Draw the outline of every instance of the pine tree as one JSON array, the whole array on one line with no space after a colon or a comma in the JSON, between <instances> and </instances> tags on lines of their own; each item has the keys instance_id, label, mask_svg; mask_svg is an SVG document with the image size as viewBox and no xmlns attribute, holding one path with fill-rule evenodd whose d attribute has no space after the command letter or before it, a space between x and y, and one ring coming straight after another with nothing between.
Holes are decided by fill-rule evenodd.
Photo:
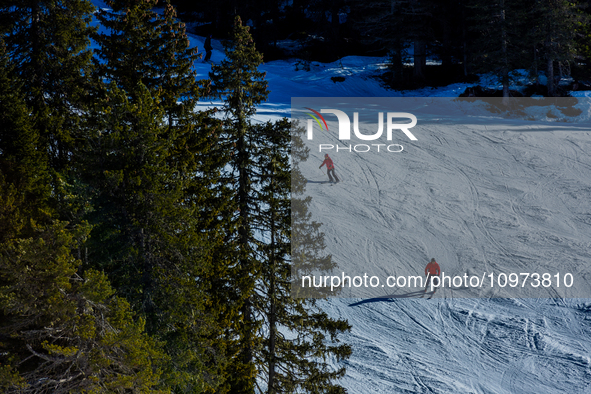
<instances>
[{"instance_id":1,"label":"pine tree","mask_svg":"<svg viewBox=\"0 0 591 394\"><path fill-rule=\"evenodd\" d=\"M579 80L586 79L591 75L591 23L582 23L577 26L577 31L578 33L576 38L577 46L577 64L574 68L574 77ZM578 2L585 20L590 20L591 16L591 3L587 0Z\"/></svg>"},{"instance_id":2,"label":"pine tree","mask_svg":"<svg viewBox=\"0 0 591 394\"><path fill-rule=\"evenodd\" d=\"M98 75L103 81L116 83L119 88L131 93L140 82L154 94L158 94L165 112L169 128L185 119L192 113L199 97L200 86L193 63L198 59L197 48L191 48L185 24L176 19L176 10L168 1L164 5L164 11L162 16L151 9L158 4L158 0L143 1L127 0L112 0L107 3L112 8L108 10L100 10L97 14L97 19L109 31L95 35L95 39L99 44L95 61Z\"/></svg>"},{"instance_id":3,"label":"pine tree","mask_svg":"<svg viewBox=\"0 0 591 394\"><path fill-rule=\"evenodd\" d=\"M527 18L527 11L526 4L512 0L501 0L489 1L473 0L470 5L474 13L472 21L472 29L477 38L472 42L472 46L477 49L474 55L474 60L479 70L485 72L491 72L498 76L502 85L504 99L510 97L511 71L524 65L531 48L531 36L527 34L526 24ZM502 102L506 105L506 99Z\"/></svg>"},{"instance_id":4,"label":"pine tree","mask_svg":"<svg viewBox=\"0 0 591 394\"><path fill-rule=\"evenodd\" d=\"M26 216L34 217L38 220L48 221L50 217L49 205L50 191L50 182L47 152L41 148L39 132L33 125L30 108L26 105L24 94L22 94L23 85L15 76L14 69L2 41L0 39L0 125L0 169L6 181L13 185L22 192L22 201L20 208ZM2 228L4 223L0 222L0 237L3 232Z\"/></svg>"},{"instance_id":5,"label":"pine tree","mask_svg":"<svg viewBox=\"0 0 591 394\"><path fill-rule=\"evenodd\" d=\"M454 12L459 6L458 4L427 0L396 0L392 1L379 1L370 3L363 1L353 1L349 2L351 9L350 18L360 40L367 46L375 51L386 51L390 56L394 83L399 84L409 77L404 72L406 62L413 61L412 80L416 83L424 83L426 78L425 74L428 55L439 56L444 67L449 66L451 62L454 37L452 26L455 22ZM438 42L444 43L439 47Z\"/></svg>"},{"instance_id":6,"label":"pine tree","mask_svg":"<svg viewBox=\"0 0 591 394\"><path fill-rule=\"evenodd\" d=\"M26 101L32 110L34 125L39 134L40 147L48 153L50 167L53 173L53 185L58 197L60 193L57 173L62 173L67 169L80 121L80 114L86 102L90 84L91 52L89 48L90 41L89 36L94 29L89 25L94 8L88 0L71 0L59 1L53 0L11 1L5 0L0 2L0 34L7 46L8 53L15 65L14 73L22 83Z\"/></svg>"},{"instance_id":7,"label":"pine tree","mask_svg":"<svg viewBox=\"0 0 591 394\"><path fill-rule=\"evenodd\" d=\"M186 197L202 208L198 214L203 221L203 229L211 225L211 219L220 208L211 203L218 200L213 197L220 192L210 185L217 185L218 168L225 162L227 154L216 144L219 122L213 117L213 111L196 111L195 107L203 90L207 88L208 81L198 81L194 65L198 57L196 48L190 48L185 25L176 20L176 11L170 3L165 2L163 16L152 10L158 1L113 0L109 2L112 10L102 10L97 13L97 19L108 29L108 33L96 34L95 38L98 43L96 66L97 87L105 84L100 90L103 100L108 93L108 84L113 83L126 94L133 104L140 84L147 88L151 96L159 98L158 107L163 109L163 118L167 128L162 137L177 141L169 146L168 165L181 168L185 174L193 170L193 184Z\"/></svg>"},{"instance_id":8,"label":"pine tree","mask_svg":"<svg viewBox=\"0 0 591 394\"><path fill-rule=\"evenodd\" d=\"M88 226L76 226L55 220L55 211L50 207L52 190L48 186L49 182L48 159L21 90L21 83L16 81L3 47L0 44L0 121L3 125L0 134L0 389L6 393L73 392L113 392L127 390L166 392L157 390L160 382L159 368L165 364L166 358L157 343L145 335L142 321L134 321L128 304L122 299L115 297L105 276L95 271L83 271L72 253L88 234Z\"/></svg>"},{"instance_id":9,"label":"pine tree","mask_svg":"<svg viewBox=\"0 0 591 394\"><path fill-rule=\"evenodd\" d=\"M256 247L254 215L256 211L252 176L253 158L257 156L257 139L249 119L256 111L256 106L268 96L267 84L262 73L257 68L262 62L262 55L257 52L247 27L242 26L239 16L235 21L230 41L224 44L226 57L219 65L213 65L211 74L211 96L224 98L225 105L223 109L227 117L220 139L222 146L232 152L225 176L225 183L234 190L233 202L223 214L226 219L227 240L230 250L223 252L231 256L235 264L228 273L229 287L234 289L230 294L219 293L222 302L231 302L239 307L239 317L234 320L235 326L233 332L237 337L234 349L236 356L229 372L233 380L228 385L230 392L253 393L256 376L254 353L259 344L256 334L259 324L254 318L253 299L255 285L260 275L260 265L254 254Z\"/></svg>"},{"instance_id":10,"label":"pine tree","mask_svg":"<svg viewBox=\"0 0 591 394\"><path fill-rule=\"evenodd\" d=\"M142 320L134 322L129 306L124 300L114 297L105 276L95 271L87 271L81 276L77 273L78 263L71 255L69 249L75 246L82 234L66 229L65 223L57 223L48 227L33 227L31 231L0 243L1 281L0 297L3 320L0 329L0 335L4 338L2 347L3 367L10 364L20 379L2 382L3 392L34 393L47 391L56 392L67 392L84 389L99 392L110 392L122 389L152 389L158 387L161 378L157 368L164 366L165 356L157 344L144 333ZM2 199L12 197L5 193Z\"/></svg>"},{"instance_id":11,"label":"pine tree","mask_svg":"<svg viewBox=\"0 0 591 394\"><path fill-rule=\"evenodd\" d=\"M165 370L167 383L184 393L215 388L219 379L219 368L223 368L224 360L217 353L215 339L219 337L221 328L207 309L208 298L204 291L210 284L202 282L214 263L208 257L210 253L199 222L201 208L195 203L201 199L193 194L208 194L200 189L197 173L203 170L192 156L200 148L194 144L201 138L190 139L186 133L166 125L165 114L158 97L152 97L149 90L140 84L130 94L134 102L112 82L105 99L97 104L89 113L85 148L80 150L78 158L80 178L88 187L89 198L94 209L86 217L94 227L86 244L88 255L85 263L92 267L105 271L119 294L127 299L135 311L146 320L146 331L164 342L172 363ZM186 156L192 159L183 161Z\"/></svg>"},{"instance_id":12,"label":"pine tree","mask_svg":"<svg viewBox=\"0 0 591 394\"><path fill-rule=\"evenodd\" d=\"M575 61L578 51L576 39L578 34L583 30L589 19L585 17L576 3L562 0L537 0L530 11L530 18L535 23L529 33L533 36L534 48L536 55L536 63L540 60L545 60L546 65L547 93L550 97L557 95L554 69L557 64L561 69L570 69L570 64ZM533 64L536 71L538 64Z\"/></svg>"},{"instance_id":13,"label":"pine tree","mask_svg":"<svg viewBox=\"0 0 591 394\"><path fill-rule=\"evenodd\" d=\"M305 181L299 171L298 160L306 158L307 153L299 136L301 129L293 128L288 120L256 126L262 137L260 146L261 154L257 161L259 210L257 219L260 238L258 257L262 264L262 274L255 293L255 309L257 318L263 322L259 334L264 340L264 347L255 353L260 379L266 383L266 387L258 387L258 392L275 393L292 392L329 393L346 392L335 381L344 375L345 368L333 370L326 364L326 359L334 357L341 360L349 357L351 350L348 345L339 344L338 334L351 329L347 321L329 318L318 306L315 300L297 297L297 279L301 274L301 265L297 268L298 261L293 256L292 248L297 253L306 249L320 255L323 248L322 237L306 215L307 203L299 199ZM316 243L303 245L291 235L298 235L301 241L303 230L317 233ZM334 267L329 256L314 260L315 268L325 272ZM299 212L295 215L292 206Z\"/></svg>"},{"instance_id":14,"label":"pine tree","mask_svg":"<svg viewBox=\"0 0 591 394\"><path fill-rule=\"evenodd\" d=\"M166 357L159 344L145 334L143 320L134 321L129 305L125 300L114 296L105 275L91 270L78 275L79 262L69 252L85 234L76 231L68 230L65 223L56 222L53 226L33 226L31 230L0 243L0 304L2 320L0 327L2 368L13 373L10 379L1 379L0 385L5 393L74 392L82 391L104 393L128 390L166 393L170 390L159 390L161 369L166 363ZM0 201L13 197L10 193L2 193Z\"/></svg>"},{"instance_id":15,"label":"pine tree","mask_svg":"<svg viewBox=\"0 0 591 394\"><path fill-rule=\"evenodd\" d=\"M226 60L211 68L212 94L224 99L227 118L220 140L234 153L227 167L227 183L234 187L234 205L225 213L227 218L228 246L223 253L234 258L234 265L229 267L226 288L234 291L219 292L220 303L233 302L241 306L231 334L237 341L229 350L237 355L228 370L233 377L226 387L231 392L296 392L300 390L315 392L338 392L343 389L333 383L345 370L331 371L323 361L322 356L347 357L351 350L345 345L335 345L337 334L350 328L345 321L331 319L316 307L314 302L290 297L291 279L290 242L290 163L289 152L291 127L287 120L257 125L252 123L251 118L257 107L267 96L267 85L262 72L258 71L262 58L255 48L247 27L243 27L237 17L230 43L226 43ZM281 334L285 329L296 337L292 340L285 339ZM321 260L330 266L330 258ZM331 340L324 336L330 332ZM261 380L268 386L260 385Z\"/></svg>"},{"instance_id":16,"label":"pine tree","mask_svg":"<svg viewBox=\"0 0 591 394\"><path fill-rule=\"evenodd\" d=\"M291 289L293 298L322 298L331 294L330 290L323 288L316 289L306 288L301 285L301 278L314 272L329 272L337 268L331 256L324 253L325 246L324 235L320 230L321 223L312 220L312 216L308 208L312 200L311 196L304 197L306 181L299 168L300 163L307 161L310 149L305 145L301 136L304 130L296 123L291 130L291 156L292 160L291 183Z\"/></svg>"},{"instance_id":17,"label":"pine tree","mask_svg":"<svg viewBox=\"0 0 591 394\"><path fill-rule=\"evenodd\" d=\"M134 309L147 318L147 331L165 341L172 361L167 373L170 383L179 393L212 390L223 380L225 338L222 333L229 322L219 316L225 308L204 309L213 302L206 293L224 273L219 271L223 265L213 261L209 249L224 241L215 221L224 202L223 187L217 179L227 155L217 142L219 123L212 115L213 111L195 112L203 81L197 81L193 64L197 59L197 49L190 47L184 24L176 20L176 10L166 1L162 16L152 10L158 1L115 0L110 2L111 10L103 10L96 17L110 32L96 35L99 44L96 76L106 87L99 92L103 101L94 108L88 127L88 144L81 155L81 172L89 185L96 210L89 217L95 225L89 245L89 260L91 265L108 270L116 289L130 301Z\"/></svg>"}]
</instances>

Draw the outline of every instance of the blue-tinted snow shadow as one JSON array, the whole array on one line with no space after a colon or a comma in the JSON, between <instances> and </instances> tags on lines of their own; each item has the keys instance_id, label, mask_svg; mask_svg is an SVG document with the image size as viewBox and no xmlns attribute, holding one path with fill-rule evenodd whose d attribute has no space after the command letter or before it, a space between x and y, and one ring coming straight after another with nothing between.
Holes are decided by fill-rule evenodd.
<instances>
[{"instance_id":1,"label":"blue-tinted snow shadow","mask_svg":"<svg viewBox=\"0 0 591 394\"><path fill-rule=\"evenodd\" d=\"M423 295L432 294L431 292L426 293L422 290L414 291L409 293L399 294L394 294L376 298L366 299L360 301L349 305L351 307L357 306L369 303L382 302L393 302L393 299L408 298L422 298Z\"/></svg>"}]
</instances>

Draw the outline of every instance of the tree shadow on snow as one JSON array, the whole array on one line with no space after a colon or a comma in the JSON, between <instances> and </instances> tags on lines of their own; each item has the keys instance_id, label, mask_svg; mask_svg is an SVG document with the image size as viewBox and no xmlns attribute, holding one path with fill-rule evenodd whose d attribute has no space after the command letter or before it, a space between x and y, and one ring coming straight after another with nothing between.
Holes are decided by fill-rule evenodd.
<instances>
[{"instance_id":1,"label":"tree shadow on snow","mask_svg":"<svg viewBox=\"0 0 591 394\"><path fill-rule=\"evenodd\" d=\"M366 299L360 301L349 305L350 307L357 306L364 304L378 302L393 302L393 299L408 298L422 298L423 295L428 295L433 294L430 292L426 293L422 290L414 291L409 293L399 294L394 294L376 298Z\"/></svg>"}]
</instances>

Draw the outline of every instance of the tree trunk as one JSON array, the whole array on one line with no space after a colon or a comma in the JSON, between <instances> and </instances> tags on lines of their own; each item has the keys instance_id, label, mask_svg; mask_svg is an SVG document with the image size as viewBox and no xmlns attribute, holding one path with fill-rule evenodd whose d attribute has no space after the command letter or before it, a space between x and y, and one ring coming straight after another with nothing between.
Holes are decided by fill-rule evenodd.
<instances>
[{"instance_id":1,"label":"tree trunk","mask_svg":"<svg viewBox=\"0 0 591 394\"><path fill-rule=\"evenodd\" d=\"M547 62L547 94L550 98L555 96L555 94L554 73L553 60L554 59L548 59Z\"/></svg>"},{"instance_id":2,"label":"tree trunk","mask_svg":"<svg viewBox=\"0 0 591 394\"><path fill-rule=\"evenodd\" d=\"M37 105L36 110L40 111L43 94L43 76L44 78L41 59L41 49L40 39L41 31L40 33L41 13L39 3L38 1L34 1L32 6L31 17L31 28L32 54L31 58L32 62L32 68L34 71L32 78L32 84L37 90L35 100L36 100L35 104Z\"/></svg>"},{"instance_id":3,"label":"tree trunk","mask_svg":"<svg viewBox=\"0 0 591 394\"><path fill-rule=\"evenodd\" d=\"M149 254L144 228L140 228L138 232L138 239L143 273L142 274L142 308L143 312L149 315L153 312L152 291L152 286L153 268ZM152 329L154 327L148 327L148 329Z\"/></svg>"},{"instance_id":4,"label":"tree trunk","mask_svg":"<svg viewBox=\"0 0 591 394\"><path fill-rule=\"evenodd\" d=\"M276 394L275 385L275 371L276 365L275 361L276 345L276 334L277 328L276 305L275 272L276 268L274 251L272 249L271 253L269 273L269 291L268 298L270 302L268 321L269 319L269 342L268 349L269 353L268 374L268 394ZM275 211L273 205L271 205L270 214L271 236L270 245L273 249L275 244ZM273 183L274 172L274 168L271 175Z\"/></svg>"},{"instance_id":5,"label":"tree trunk","mask_svg":"<svg viewBox=\"0 0 591 394\"><path fill-rule=\"evenodd\" d=\"M533 52L534 60L533 64L534 72L534 78L536 87L536 89L539 84L538 60L537 55L537 50L534 44Z\"/></svg>"},{"instance_id":6,"label":"tree trunk","mask_svg":"<svg viewBox=\"0 0 591 394\"><path fill-rule=\"evenodd\" d=\"M401 83L404 79L404 69L403 58L402 54L403 50L402 44L399 39L395 39L393 46L393 51L391 57L392 79L394 83Z\"/></svg>"},{"instance_id":7,"label":"tree trunk","mask_svg":"<svg viewBox=\"0 0 591 394\"><path fill-rule=\"evenodd\" d=\"M468 76L469 72L468 67L468 59L467 36L466 19L465 12L465 8L462 4L462 39L463 61L463 68L464 76Z\"/></svg>"},{"instance_id":8,"label":"tree trunk","mask_svg":"<svg viewBox=\"0 0 591 394\"><path fill-rule=\"evenodd\" d=\"M503 65L502 74L503 96L503 104L507 106L509 102L508 98L510 97L509 84L509 71L508 48L506 22L506 17L505 13L504 0L501 0L500 4L501 10L501 37L502 43Z\"/></svg>"},{"instance_id":9,"label":"tree trunk","mask_svg":"<svg viewBox=\"0 0 591 394\"><path fill-rule=\"evenodd\" d=\"M331 10L330 8L331 16L331 22L333 33L333 37L336 43L340 38L340 22L339 18L340 2L337 0L333 0L331 4Z\"/></svg>"},{"instance_id":10,"label":"tree trunk","mask_svg":"<svg viewBox=\"0 0 591 394\"><path fill-rule=\"evenodd\" d=\"M238 377L242 385L235 390L245 393L252 393L254 390L253 386L254 366L254 332L253 327L254 323L252 297L253 282L252 284L253 268L248 256L249 234L248 228L250 219L250 214L248 201L249 197L249 188L247 164L247 160L249 153L247 150L247 134L246 117L244 114L244 105L241 98L238 104L239 110L237 114L237 125L239 137L237 142L238 190L237 198L239 210L239 221L238 225L239 243L239 261L241 274L243 279L249 279L245 289L244 290L247 294L244 300L241 309L242 319L242 342L241 346L242 350L241 360L245 369L245 376Z\"/></svg>"},{"instance_id":11,"label":"tree trunk","mask_svg":"<svg viewBox=\"0 0 591 394\"><path fill-rule=\"evenodd\" d=\"M339 13L341 5L339 0L332 0L330 5L331 21L330 25L331 27L331 39L333 44L331 46L331 52L333 52L334 58L340 58L341 53L340 26Z\"/></svg>"},{"instance_id":12,"label":"tree trunk","mask_svg":"<svg viewBox=\"0 0 591 394\"><path fill-rule=\"evenodd\" d=\"M422 81L425 79L424 72L426 65L426 44L424 40L418 39L414 39L414 72L413 74L416 81Z\"/></svg>"},{"instance_id":13,"label":"tree trunk","mask_svg":"<svg viewBox=\"0 0 591 394\"><path fill-rule=\"evenodd\" d=\"M442 47L443 52L441 57L442 61L442 67L444 70L448 70L452 67L451 46L451 28L449 20L447 16L448 15L444 15L441 21L442 25L443 33L443 49Z\"/></svg>"}]
</instances>

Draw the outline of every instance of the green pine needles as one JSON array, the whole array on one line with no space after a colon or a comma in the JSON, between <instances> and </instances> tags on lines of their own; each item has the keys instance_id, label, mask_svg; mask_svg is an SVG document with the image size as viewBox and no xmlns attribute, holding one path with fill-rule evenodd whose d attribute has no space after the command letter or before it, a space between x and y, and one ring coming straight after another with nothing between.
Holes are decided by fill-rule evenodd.
<instances>
[{"instance_id":1,"label":"green pine needles","mask_svg":"<svg viewBox=\"0 0 591 394\"><path fill-rule=\"evenodd\" d=\"M256 106L267 98L268 92L264 74L257 70L262 60L246 27L236 18L231 39L225 45L226 60L212 67L211 80L211 94L224 100L225 120L220 139L233 154L225 167L227 183L235 186L233 211L228 213L229 227L234 229L228 253L236 254L238 263L232 267L240 281L232 282L233 296L240 305L240 323L233 328L237 340L235 357L229 367L234 369L228 384L230 392L285 393L303 391L313 393L345 392L335 381L344 374L344 369L332 371L325 362L327 357L347 358L351 352L349 346L338 344L338 334L350 328L346 321L330 319L312 300L299 299L291 297L291 200L292 196L290 150L292 127L288 119L254 125L249 118L256 113ZM320 242L306 247L317 248L320 253L324 245Z\"/></svg>"},{"instance_id":2,"label":"green pine needles","mask_svg":"<svg viewBox=\"0 0 591 394\"><path fill-rule=\"evenodd\" d=\"M330 319L314 301L291 298L291 171L290 154L291 124L287 119L261 124L251 122L257 106L268 98L265 74L257 69L263 61L248 31L237 18L230 41L225 44L226 59L213 67L209 80L199 81L193 66L198 57L173 6L166 2L161 12L155 12L156 1L113 0L95 15L107 32L90 28L93 6L85 0L47 1L0 3L0 183L0 389L7 393L324 393L345 392L336 382L345 369L332 370L325 360L348 357L351 348L339 342L338 335L350 328L346 321ZM224 104L218 110L196 111L195 106L204 95L221 99ZM99 45L93 57L89 47L91 37ZM321 238L312 248L322 255Z\"/></svg>"}]
</instances>

